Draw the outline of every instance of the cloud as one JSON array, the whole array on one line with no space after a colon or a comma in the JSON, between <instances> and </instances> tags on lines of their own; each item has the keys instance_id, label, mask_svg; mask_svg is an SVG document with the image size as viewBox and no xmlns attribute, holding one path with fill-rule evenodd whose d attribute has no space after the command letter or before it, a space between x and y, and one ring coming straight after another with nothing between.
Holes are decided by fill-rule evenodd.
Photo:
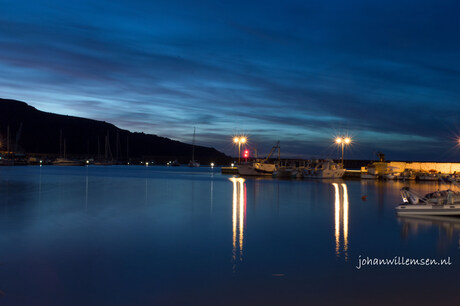
<instances>
[{"instance_id":1,"label":"cloud","mask_svg":"<svg viewBox=\"0 0 460 306\"><path fill-rule=\"evenodd\" d=\"M257 142L268 149L278 138L282 141L285 153L293 155L329 154L331 138L336 131L345 131L354 135L359 148L353 155L357 158L371 155L375 148L390 152L397 158L404 157L436 159L440 150L448 151L452 144L445 141L446 131L451 134L460 115L458 107L460 70L459 57L460 41L456 34L460 22L454 13L459 5L455 2L420 1L416 7L409 1L354 1L345 4L341 1L320 2L288 1L284 3L250 2L234 1L231 5L209 1L188 2L178 1L159 2L143 1L68 1L65 5L58 1L46 1L26 6L16 1L5 4L0 16L0 96L26 101L43 110L104 120L131 130L148 132L189 142L192 126L199 126L198 140L228 153L232 150L226 140L235 129L244 129Z\"/></svg>"}]
</instances>

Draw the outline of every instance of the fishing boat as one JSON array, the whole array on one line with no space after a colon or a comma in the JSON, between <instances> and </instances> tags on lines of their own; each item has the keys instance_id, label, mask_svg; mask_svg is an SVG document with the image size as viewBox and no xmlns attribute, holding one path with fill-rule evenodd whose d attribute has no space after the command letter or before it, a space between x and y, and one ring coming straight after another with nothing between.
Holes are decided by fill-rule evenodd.
<instances>
[{"instance_id":1,"label":"fishing boat","mask_svg":"<svg viewBox=\"0 0 460 306\"><path fill-rule=\"evenodd\" d=\"M401 190L401 195L403 200L403 204L397 206L396 211L398 215L441 215L439 216L448 215L460 215L460 192L450 190L450 189L429 193L424 196L413 190L408 187L403 187Z\"/></svg>"},{"instance_id":2,"label":"fishing boat","mask_svg":"<svg viewBox=\"0 0 460 306\"><path fill-rule=\"evenodd\" d=\"M263 162L252 162L254 163L250 163L240 164L237 166L239 175L246 176L268 176L273 175L273 173L277 168L276 164Z\"/></svg>"},{"instance_id":3,"label":"fishing boat","mask_svg":"<svg viewBox=\"0 0 460 306\"><path fill-rule=\"evenodd\" d=\"M200 165L195 159L195 127L194 129L192 145L192 158L188 164L189 167L200 167Z\"/></svg>"},{"instance_id":4,"label":"fishing boat","mask_svg":"<svg viewBox=\"0 0 460 306\"><path fill-rule=\"evenodd\" d=\"M273 173L273 177L280 178L296 178L296 176L298 172L295 162L285 162L284 164L280 164L280 165Z\"/></svg>"},{"instance_id":5,"label":"fishing boat","mask_svg":"<svg viewBox=\"0 0 460 306\"><path fill-rule=\"evenodd\" d=\"M417 180L422 181L438 181L439 179L437 172L435 170L431 170L428 172L421 172L417 173L416 178Z\"/></svg>"},{"instance_id":6,"label":"fishing boat","mask_svg":"<svg viewBox=\"0 0 460 306\"><path fill-rule=\"evenodd\" d=\"M408 169L403 169L405 170L398 175L396 177L397 180L401 180L405 181L410 180L414 180L416 179L416 175L415 174L412 170Z\"/></svg>"},{"instance_id":7,"label":"fishing boat","mask_svg":"<svg viewBox=\"0 0 460 306\"><path fill-rule=\"evenodd\" d=\"M289 178L296 177L297 172L296 168L284 166L276 169L273 173L273 177L280 178Z\"/></svg>"},{"instance_id":8,"label":"fishing boat","mask_svg":"<svg viewBox=\"0 0 460 306\"><path fill-rule=\"evenodd\" d=\"M326 160L318 162L316 165L311 165L307 167L303 170L303 176L304 178L327 179L331 179L342 178L345 172L342 164L336 163L331 160Z\"/></svg>"},{"instance_id":9,"label":"fishing boat","mask_svg":"<svg viewBox=\"0 0 460 306\"><path fill-rule=\"evenodd\" d=\"M279 140L276 145L272 147L272 148L269 154L265 159L261 160L257 160L253 162L243 163L237 165L239 175L244 176L271 176L277 169L279 164L280 156L280 151ZM278 162L271 162L270 159L271 156L276 149L278 149Z\"/></svg>"}]
</instances>

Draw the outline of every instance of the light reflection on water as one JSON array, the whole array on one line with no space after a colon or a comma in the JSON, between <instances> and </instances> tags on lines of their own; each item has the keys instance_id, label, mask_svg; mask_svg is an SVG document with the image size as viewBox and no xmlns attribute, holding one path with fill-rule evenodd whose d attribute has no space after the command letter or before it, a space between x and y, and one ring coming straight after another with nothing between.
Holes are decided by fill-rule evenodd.
<instances>
[{"instance_id":1,"label":"light reflection on water","mask_svg":"<svg viewBox=\"0 0 460 306\"><path fill-rule=\"evenodd\" d=\"M334 186L335 196L334 204L335 208L335 240L336 244L335 253L338 258L340 255L340 224L342 220L343 226L343 253L346 262L348 259L348 218L349 211L348 192L347 185L343 183L340 184L336 183L331 183ZM340 187L342 187L342 192L340 192Z\"/></svg>"},{"instance_id":2,"label":"light reflection on water","mask_svg":"<svg viewBox=\"0 0 460 306\"><path fill-rule=\"evenodd\" d=\"M401 238L405 240L413 236L422 235L431 229L437 229L438 233L437 247L440 249L446 248L451 244L457 244L460 250L460 218L456 217L440 216L429 216L425 215L423 216L398 216L398 221L402 224L401 233Z\"/></svg>"},{"instance_id":3,"label":"light reflection on water","mask_svg":"<svg viewBox=\"0 0 460 306\"><path fill-rule=\"evenodd\" d=\"M403 271L406 278L400 281L393 277L401 274L401 268L381 268L370 273L354 271L358 255L382 257L404 256L441 258L446 256L459 257L460 222L456 219L416 218L397 218L393 208L402 201L398 190L407 185L424 194L447 186L435 183L356 181L321 181L229 178L209 169L167 169L160 167L89 167L85 168L16 167L0 169L0 289L6 293L0 300L12 305L57 304L93 304L182 305L194 300L196 304L237 304L249 296L254 297L259 304L335 304L350 304L357 285L376 294L374 288L382 288L381 301L389 301L395 288L404 288L404 295L424 296L419 289L427 277L443 277L443 288L433 283L433 290L443 290L445 296L457 295L459 264L443 270L412 269ZM359 297L363 304L369 304L376 298L363 295ZM330 294L330 285L336 283L334 294Z\"/></svg>"},{"instance_id":4,"label":"light reflection on water","mask_svg":"<svg viewBox=\"0 0 460 306\"><path fill-rule=\"evenodd\" d=\"M243 253L244 231L245 225L246 203L246 198L245 179L233 177L229 179L233 184L232 219L233 245L233 271L236 272L236 265L238 261L243 261ZM237 242L237 236L238 238L238 245Z\"/></svg>"}]
</instances>

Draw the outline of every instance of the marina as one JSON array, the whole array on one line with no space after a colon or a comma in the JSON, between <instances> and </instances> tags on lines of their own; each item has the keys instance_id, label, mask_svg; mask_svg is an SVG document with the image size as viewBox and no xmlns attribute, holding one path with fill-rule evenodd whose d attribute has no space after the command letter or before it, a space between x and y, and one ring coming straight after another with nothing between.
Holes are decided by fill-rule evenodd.
<instances>
[{"instance_id":1,"label":"marina","mask_svg":"<svg viewBox=\"0 0 460 306\"><path fill-rule=\"evenodd\" d=\"M49 0L45 1L7 1L0 14L0 248L0 306L144 306L253 306L458 305L460 279L460 108L460 38L460 1L411 1L144 1L69 1Z\"/></svg>"}]
</instances>

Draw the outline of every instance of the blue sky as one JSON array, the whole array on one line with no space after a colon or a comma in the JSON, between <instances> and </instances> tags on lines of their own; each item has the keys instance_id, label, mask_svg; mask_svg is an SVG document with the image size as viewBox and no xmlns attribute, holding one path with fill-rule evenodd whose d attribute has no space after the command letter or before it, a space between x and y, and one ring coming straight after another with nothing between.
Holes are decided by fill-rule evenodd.
<instances>
[{"instance_id":1,"label":"blue sky","mask_svg":"<svg viewBox=\"0 0 460 306\"><path fill-rule=\"evenodd\" d=\"M456 137L460 135L459 122L460 114L460 21L457 15L460 5L455 1L230 1L83 1L0 1L0 97L22 100L42 110L108 121L128 130L145 132L189 142L196 126L198 144L214 147L229 154L235 153L230 137L238 132L248 134L251 146L264 153L279 139L285 156L314 157L338 157L333 141L336 134L350 134L355 141L346 154L351 158L373 159L376 151L384 151L389 159L460 160L460 151L456 146Z\"/></svg>"}]
</instances>

